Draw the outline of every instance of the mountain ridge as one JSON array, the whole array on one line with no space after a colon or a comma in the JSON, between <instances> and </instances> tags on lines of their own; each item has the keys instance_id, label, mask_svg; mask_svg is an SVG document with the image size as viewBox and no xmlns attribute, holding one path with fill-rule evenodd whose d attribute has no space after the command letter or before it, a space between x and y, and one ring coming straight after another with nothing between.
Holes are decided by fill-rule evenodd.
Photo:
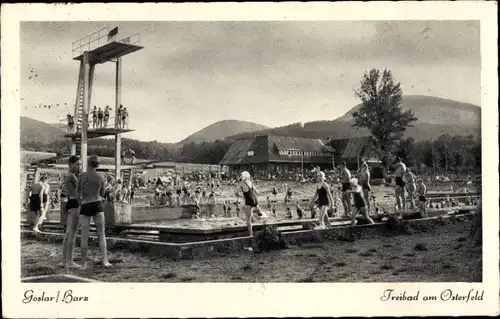
<instances>
[{"instance_id":1,"label":"mountain ridge","mask_svg":"<svg viewBox=\"0 0 500 319\"><path fill-rule=\"evenodd\" d=\"M266 134L271 134L288 136L328 138L334 139L359 137L368 135L368 130L351 127L352 113L361 106L358 104L343 115L333 120L323 120L307 122L302 125L298 123L272 128L252 122L235 120L224 120L216 122L194 133L177 143L161 143L163 144L178 147L191 142L199 143L204 141L209 142L219 139L233 140L235 138ZM459 135L469 135L480 136L481 107L473 104L430 96L416 95L404 95L402 107L412 109L419 119L414 127L409 127L404 135L419 140L433 139L442 134ZM50 124L27 117L22 116L20 120L21 136L21 145L37 143L47 144L55 141L64 140L64 131L56 127L56 124Z\"/></svg>"}]
</instances>

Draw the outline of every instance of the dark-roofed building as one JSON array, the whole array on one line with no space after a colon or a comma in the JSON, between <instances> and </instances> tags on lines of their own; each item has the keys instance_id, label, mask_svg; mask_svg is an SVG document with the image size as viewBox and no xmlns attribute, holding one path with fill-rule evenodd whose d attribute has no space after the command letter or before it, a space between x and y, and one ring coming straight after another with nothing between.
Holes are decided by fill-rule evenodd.
<instances>
[{"instance_id":1,"label":"dark-roofed building","mask_svg":"<svg viewBox=\"0 0 500 319\"><path fill-rule=\"evenodd\" d=\"M371 137L361 137L357 138L347 139L330 140L327 144L337 150L335 159L337 163L344 161L349 169L358 169L362 161L365 160L377 161L373 152L373 145Z\"/></svg>"},{"instance_id":2,"label":"dark-roofed building","mask_svg":"<svg viewBox=\"0 0 500 319\"><path fill-rule=\"evenodd\" d=\"M252 175L261 176L267 176L268 174L279 173L295 172L299 171L303 168L308 169L318 166L324 169L331 169L334 164L334 159L335 149L325 141L320 139L304 138L282 136L264 135L250 138L236 139L233 143L219 164L228 166L230 174L245 170L249 171Z\"/></svg>"}]
</instances>

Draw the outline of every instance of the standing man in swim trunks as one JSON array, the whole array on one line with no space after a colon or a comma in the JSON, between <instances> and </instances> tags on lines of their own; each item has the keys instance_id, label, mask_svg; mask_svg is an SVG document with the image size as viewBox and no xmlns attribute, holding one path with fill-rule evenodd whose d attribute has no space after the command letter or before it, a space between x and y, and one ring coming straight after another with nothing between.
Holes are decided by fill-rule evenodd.
<instances>
[{"instance_id":1,"label":"standing man in swim trunks","mask_svg":"<svg viewBox=\"0 0 500 319\"><path fill-rule=\"evenodd\" d=\"M44 184L47 178L44 174L40 178L39 182L32 185L29 196L30 220L33 221L33 229L35 232L39 232L39 227L42 214L43 206L43 196Z\"/></svg>"},{"instance_id":2,"label":"standing man in swim trunks","mask_svg":"<svg viewBox=\"0 0 500 319\"><path fill-rule=\"evenodd\" d=\"M257 191L254 186L250 179L250 174L246 171L241 172L241 182L238 188L235 192L238 196L240 191L243 193L244 201L243 211L245 212L245 217L248 229L249 235L251 237L253 237L252 222L252 214L254 210L258 207Z\"/></svg>"},{"instance_id":3,"label":"standing man in swim trunks","mask_svg":"<svg viewBox=\"0 0 500 319\"><path fill-rule=\"evenodd\" d=\"M352 178L350 182L351 189L347 191L353 194L355 208L351 216L351 226L354 226L356 223L356 218L359 213L363 214L365 218L370 224L374 224L374 221L370 217L366 209L366 200L363 194L363 191L356 178Z\"/></svg>"},{"instance_id":4,"label":"standing man in swim trunks","mask_svg":"<svg viewBox=\"0 0 500 319\"><path fill-rule=\"evenodd\" d=\"M317 206L319 210L319 228L324 230L325 226L325 221L327 228L331 227L330 221L327 213L328 209L332 209L334 200L332 194L328 185L329 184L325 182L326 178L324 172L317 171L317 184L315 189L315 193L311 200L311 205L315 205L310 210L315 211Z\"/></svg>"},{"instance_id":5,"label":"standing man in swim trunks","mask_svg":"<svg viewBox=\"0 0 500 319\"><path fill-rule=\"evenodd\" d=\"M415 203L414 196L416 189L415 179L415 175L411 172L410 168L407 168L405 174L405 179L407 184L406 187L410 201L410 206L412 213L415 213Z\"/></svg>"},{"instance_id":6,"label":"standing man in swim trunks","mask_svg":"<svg viewBox=\"0 0 500 319\"><path fill-rule=\"evenodd\" d=\"M406 166L399 157L396 157L394 166L395 184L396 184L395 188L396 204L400 217L406 208L405 197L405 183L403 177L406 171Z\"/></svg>"},{"instance_id":7,"label":"standing man in swim trunks","mask_svg":"<svg viewBox=\"0 0 500 319\"><path fill-rule=\"evenodd\" d=\"M366 200L367 210L368 215L372 214L371 213L370 193L371 189L370 180L370 173L368 164L364 161L361 166L361 170L359 182L360 182L365 200Z\"/></svg>"},{"instance_id":8,"label":"standing man in swim trunks","mask_svg":"<svg viewBox=\"0 0 500 319\"><path fill-rule=\"evenodd\" d=\"M77 175L80 169L80 160L78 156L73 155L68 160L68 165L69 167L68 172L64 179L62 187L62 191L67 199L68 199L65 205L65 211L67 215L65 235L62 246L62 260L59 266L70 268L77 268L82 267L73 261L73 254L75 246L76 236L79 218L79 205L78 182Z\"/></svg>"},{"instance_id":9,"label":"standing man in swim trunks","mask_svg":"<svg viewBox=\"0 0 500 319\"><path fill-rule=\"evenodd\" d=\"M102 202L105 191L105 182L103 177L96 171L99 166L99 158L95 155L93 155L88 157L88 172L81 173L79 180L79 185L78 189L81 200L80 215L82 226L81 251L83 267L87 267L88 247L88 243L90 227L90 219L93 218L97 233L99 244L99 248L101 252L101 258L102 266L107 267L113 266L109 262L107 256L107 247L105 233L105 223Z\"/></svg>"},{"instance_id":10,"label":"standing man in swim trunks","mask_svg":"<svg viewBox=\"0 0 500 319\"><path fill-rule=\"evenodd\" d=\"M342 193L341 197L344 210L344 216L347 217L351 217L351 196L349 192L350 186L351 172L347 169L345 161L340 163L341 176L340 183L341 181Z\"/></svg>"}]
</instances>

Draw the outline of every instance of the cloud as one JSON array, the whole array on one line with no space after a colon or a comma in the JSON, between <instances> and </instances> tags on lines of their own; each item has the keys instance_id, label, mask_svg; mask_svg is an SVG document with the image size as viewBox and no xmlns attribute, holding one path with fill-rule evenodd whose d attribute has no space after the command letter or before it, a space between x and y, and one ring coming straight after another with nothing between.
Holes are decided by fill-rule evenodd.
<instances>
[{"instance_id":1,"label":"cloud","mask_svg":"<svg viewBox=\"0 0 500 319\"><path fill-rule=\"evenodd\" d=\"M370 68L389 68L402 84L405 94L428 94L480 104L480 90L479 21L302 21L298 22L118 22L121 36L140 33L141 43L146 48L123 58L123 103L128 106L134 126L139 129L130 135L137 138L170 141L180 140L191 133L218 120L230 118L255 121L270 126L282 125L294 122L339 117L358 102L353 93L363 73ZM71 110L48 111L34 110L30 106L39 103L73 102L75 97L79 62L72 60L71 43L76 40L101 28L113 26L103 22L30 22L21 24L21 62L23 113L49 122ZM114 64L97 65L92 105L114 104ZM40 74L37 80L27 80L32 66Z\"/></svg>"}]
</instances>

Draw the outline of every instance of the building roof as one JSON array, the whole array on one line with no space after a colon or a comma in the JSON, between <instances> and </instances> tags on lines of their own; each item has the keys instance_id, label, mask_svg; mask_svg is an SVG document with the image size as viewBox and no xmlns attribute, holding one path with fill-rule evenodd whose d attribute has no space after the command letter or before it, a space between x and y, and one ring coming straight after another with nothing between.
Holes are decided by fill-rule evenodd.
<instances>
[{"instance_id":1,"label":"building roof","mask_svg":"<svg viewBox=\"0 0 500 319\"><path fill-rule=\"evenodd\" d=\"M276 162L282 162L327 163L331 161L331 156L296 156L280 155L279 150L296 150L306 152L332 153L335 151L333 147L326 144L324 140L318 139L305 138L282 136L266 135L248 138L235 140L220 162L221 165L231 165Z\"/></svg>"},{"instance_id":2,"label":"building roof","mask_svg":"<svg viewBox=\"0 0 500 319\"><path fill-rule=\"evenodd\" d=\"M357 159L359 155L361 157L369 145L371 141L370 137L361 137L359 138L350 139L342 153L341 158L346 160L351 159Z\"/></svg>"},{"instance_id":3,"label":"building roof","mask_svg":"<svg viewBox=\"0 0 500 319\"><path fill-rule=\"evenodd\" d=\"M320 139L304 138L300 137L278 136L269 136L269 144L273 143L278 149L291 150L299 150L309 152L316 152L320 151L327 152L333 152L333 147L324 144L326 143Z\"/></svg>"},{"instance_id":4,"label":"building roof","mask_svg":"<svg viewBox=\"0 0 500 319\"><path fill-rule=\"evenodd\" d=\"M345 139L331 140L327 143L332 146L336 149L338 154L340 154L340 159L345 160L357 160L358 155L363 156L367 151L371 150L371 137L358 137L360 138Z\"/></svg>"},{"instance_id":5,"label":"building roof","mask_svg":"<svg viewBox=\"0 0 500 319\"><path fill-rule=\"evenodd\" d=\"M242 163L244 158L247 157L249 148L254 143L255 138L246 138L244 139L236 139L232 144L220 162L220 165L233 164L238 164Z\"/></svg>"}]
</instances>

